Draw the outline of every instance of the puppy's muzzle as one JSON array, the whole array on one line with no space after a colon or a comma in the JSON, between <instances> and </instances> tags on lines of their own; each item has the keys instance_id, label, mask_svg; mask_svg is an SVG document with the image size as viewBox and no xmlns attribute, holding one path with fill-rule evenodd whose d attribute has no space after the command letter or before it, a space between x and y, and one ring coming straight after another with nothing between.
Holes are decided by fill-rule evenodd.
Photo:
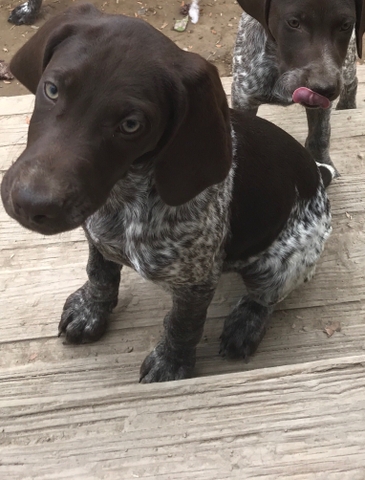
<instances>
[{"instance_id":1,"label":"puppy's muzzle","mask_svg":"<svg viewBox=\"0 0 365 480\"><path fill-rule=\"evenodd\" d=\"M7 213L25 227L43 234L49 234L58 233L71 228L63 207L62 203L53 197L51 192L47 192L44 188L37 188L12 179L10 175L6 174L1 185L1 195L4 206Z\"/></svg>"}]
</instances>

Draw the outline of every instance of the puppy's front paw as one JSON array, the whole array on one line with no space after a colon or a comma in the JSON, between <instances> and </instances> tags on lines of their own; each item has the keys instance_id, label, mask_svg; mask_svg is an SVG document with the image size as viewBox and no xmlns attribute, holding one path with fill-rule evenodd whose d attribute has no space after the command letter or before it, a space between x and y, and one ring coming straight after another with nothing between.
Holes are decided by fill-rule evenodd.
<instances>
[{"instance_id":1,"label":"puppy's front paw","mask_svg":"<svg viewBox=\"0 0 365 480\"><path fill-rule=\"evenodd\" d=\"M102 302L95 302L88 291L88 282L85 285L69 296L65 303L59 326L59 336L64 333L67 342L78 344L92 342L98 340L105 332L109 316L113 309L117 305L117 300Z\"/></svg>"},{"instance_id":2,"label":"puppy's front paw","mask_svg":"<svg viewBox=\"0 0 365 480\"><path fill-rule=\"evenodd\" d=\"M28 2L20 5L13 9L9 17L8 16L8 21L16 25L30 25L34 23L39 13L38 9L35 13L31 8L30 10Z\"/></svg>"},{"instance_id":3,"label":"puppy's front paw","mask_svg":"<svg viewBox=\"0 0 365 480\"><path fill-rule=\"evenodd\" d=\"M188 378L191 376L195 363L195 351L185 352L181 355L175 352L171 352L166 346L164 341L161 341L149 355L145 359L140 369L140 382L144 383L161 382Z\"/></svg>"}]
</instances>

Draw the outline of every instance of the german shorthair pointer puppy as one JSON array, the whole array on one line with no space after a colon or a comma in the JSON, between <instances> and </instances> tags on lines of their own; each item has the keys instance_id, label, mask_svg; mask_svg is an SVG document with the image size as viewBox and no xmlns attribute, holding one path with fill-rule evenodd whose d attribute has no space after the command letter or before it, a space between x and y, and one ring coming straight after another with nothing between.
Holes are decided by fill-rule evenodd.
<instances>
[{"instance_id":1,"label":"german shorthair pointer puppy","mask_svg":"<svg viewBox=\"0 0 365 480\"><path fill-rule=\"evenodd\" d=\"M256 115L259 106L264 103L287 105L299 103L306 107L309 131L306 146L317 162L333 165L329 154L331 102L340 96L337 109L356 108L357 79L356 74L356 47L354 31L355 26L358 53L361 58L362 51L362 38L365 27L365 0L237 0L245 12L241 18L233 58L232 104L235 109L250 111Z\"/></svg>"},{"instance_id":2,"label":"german shorthair pointer puppy","mask_svg":"<svg viewBox=\"0 0 365 480\"><path fill-rule=\"evenodd\" d=\"M78 343L98 340L106 329L108 318L117 303L121 267L127 265L172 294L172 307L165 317L163 338L141 366L141 382L173 380L191 376L195 361L196 347L202 335L206 314L222 272L239 271L248 290L226 320L221 339L221 352L230 357L249 357L258 346L273 308L295 288L311 278L331 229L330 207L325 189L335 173L331 166L317 166L306 149L285 132L267 121L229 108L216 68L198 55L182 51L173 42L142 20L102 14L91 5L82 5L50 20L20 49L11 62L12 73L36 96L35 109L30 122L27 147L5 175L0 189L6 212L25 227L43 234L54 234L83 226L89 243L88 281L67 299L58 330L69 342Z\"/></svg>"}]
</instances>

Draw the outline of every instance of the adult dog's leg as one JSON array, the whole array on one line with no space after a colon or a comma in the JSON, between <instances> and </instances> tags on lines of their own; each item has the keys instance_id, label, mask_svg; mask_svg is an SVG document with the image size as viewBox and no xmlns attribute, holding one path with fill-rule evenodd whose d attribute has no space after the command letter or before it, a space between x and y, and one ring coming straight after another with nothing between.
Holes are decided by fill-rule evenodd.
<instances>
[{"instance_id":1,"label":"adult dog's leg","mask_svg":"<svg viewBox=\"0 0 365 480\"><path fill-rule=\"evenodd\" d=\"M26 24L29 25L33 24L38 16L42 5L42 0L28 0L28 1L20 5L13 9L8 19L9 22L18 25Z\"/></svg>"},{"instance_id":2,"label":"adult dog's leg","mask_svg":"<svg viewBox=\"0 0 365 480\"><path fill-rule=\"evenodd\" d=\"M105 260L96 248L89 241L89 257L87 267L88 281L80 288L75 292L69 296L65 303L59 327L59 336L63 333L66 335L66 340L72 343L82 343L96 341L103 335L106 329L109 316L115 306L117 305L121 266L113 262Z\"/></svg>"},{"instance_id":3,"label":"adult dog's leg","mask_svg":"<svg viewBox=\"0 0 365 480\"><path fill-rule=\"evenodd\" d=\"M196 361L196 347L202 336L205 321L208 307L213 297L215 289L215 283L202 285L173 287L173 307L164 319L164 334L162 339L144 361L140 371L140 381L144 383L157 382L181 379L191 376Z\"/></svg>"}]
</instances>

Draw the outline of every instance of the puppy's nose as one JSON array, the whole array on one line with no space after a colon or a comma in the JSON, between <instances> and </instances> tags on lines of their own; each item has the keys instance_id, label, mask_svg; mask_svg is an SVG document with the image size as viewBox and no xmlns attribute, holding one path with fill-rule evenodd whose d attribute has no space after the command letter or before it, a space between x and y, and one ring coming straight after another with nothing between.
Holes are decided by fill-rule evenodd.
<instances>
[{"instance_id":1,"label":"puppy's nose","mask_svg":"<svg viewBox=\"0 0 365 480\"><path fill-rule=\"evenodd\" d=\"M55 219L61 214L61 206L54 201L48 196L33 191L29 188L25 187L14 188L12 195L12 200L15 213L27 221L37 224L43 224Z\"/></svg>"}]
</instances>

